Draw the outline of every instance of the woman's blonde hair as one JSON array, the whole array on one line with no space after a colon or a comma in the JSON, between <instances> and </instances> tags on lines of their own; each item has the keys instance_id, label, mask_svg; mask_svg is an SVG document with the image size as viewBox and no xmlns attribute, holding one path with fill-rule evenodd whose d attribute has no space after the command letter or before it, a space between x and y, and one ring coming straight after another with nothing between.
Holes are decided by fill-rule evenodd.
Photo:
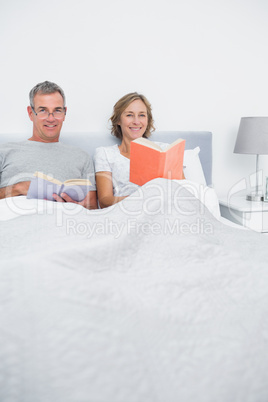
<instances>
[{"instance_id":1,"label":"woman's blonde hair","mask_svg":"<svg viewBox=\"0 0 268 402\"><path fill-rule=\"evenodd\" d=\"M145 96L136 92L134 92L126 95L119 99L114 106L113 110L113 114L110 119L112 126L111 131L114 136L122 140L123 137L121 127L118 123L123 112L133 101L137 100L141 100L145 105L147 110L148 124L145 132L143 135L143 137L147 138L153 133L151 132L155 130L153 117L152 116L152 112L151 105Z\"/></svg>"}]
</instances>

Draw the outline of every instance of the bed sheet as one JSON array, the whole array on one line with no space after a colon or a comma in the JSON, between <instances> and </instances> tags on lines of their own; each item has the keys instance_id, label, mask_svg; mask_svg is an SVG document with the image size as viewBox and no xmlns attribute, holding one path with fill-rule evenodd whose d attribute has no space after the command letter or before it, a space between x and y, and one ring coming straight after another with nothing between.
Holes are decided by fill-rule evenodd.
<instances>
[{"instance_id":1,"label":"bed sheet","mask_svg":"<svg viewBox=\"0 0 268 402\"><path fill-rule=\"evenodd\" d=\"M13 219L23 215L46 214L52 214L56 211L61 211L75 214L80 212L83 208L77 204L65 203L58 203L45 200L31 199L27 199L26 196L20 196L16 197L13 197L0 200L0 222ZM220 212L218 198L213 188L188 180L174 180L173 182L177 183L186 188L192 195L200 200L216 218L220 218ZM141 188L133 197L143 197L143 189Z\"/></svg>"},{"instance_id":2,"label":"bed sheet","mask_svg":"<svg viewBox=\"0 0 268 402\"><path fill-rule=\"evenodd\" d=\"M115 206L99 211L67 210L57 206L53 213L45 211L1 222L0 245L1 249L0 314L0 401L49 402L53 401L76 402L150 402L163 401L212 402L241 401L245 402L268 401L268 276L267 263L268 257L267 238L255 232L238 230L224 225L190 192L178 183L158 179L143 186L142 194L135 194Z\"/></svg>"}]
</instances>

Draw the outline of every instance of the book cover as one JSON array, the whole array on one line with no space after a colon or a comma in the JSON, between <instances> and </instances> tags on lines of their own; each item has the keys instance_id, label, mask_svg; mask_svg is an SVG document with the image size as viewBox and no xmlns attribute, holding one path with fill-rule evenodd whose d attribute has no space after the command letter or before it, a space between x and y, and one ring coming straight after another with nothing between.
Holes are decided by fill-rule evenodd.
<instances>
[{"instance_id":1,"label":"book cover","mask_svg":"<svg viewBox=\"0 0 268 402\"><path fill-rule=\"evenodd\" d=\"M185 145L185 140L179 139L172 143L164 150L158 145L142 137L131 142L130 155L130 182L137 184L141 186L151 180L157 178L177 179L179 180L183 178L183 160Z\"/></svg>"},{"instance_id":2,"label":"book cover","mask_svg":"<svg viewBox=\"0 0 268 402\"><path fill-rule=\"evenodd\" d=\"M35 172L34 177L31 181L27 194L27 198L43 199L47 200L54 201L53 195L55 192L58 196L63 192L70 196L73 200L78 202L82 201L90 190L91 182L85 179L72 179L62 182L50 176L44 174L40 172Z\"/></svg>"}]
</instances>

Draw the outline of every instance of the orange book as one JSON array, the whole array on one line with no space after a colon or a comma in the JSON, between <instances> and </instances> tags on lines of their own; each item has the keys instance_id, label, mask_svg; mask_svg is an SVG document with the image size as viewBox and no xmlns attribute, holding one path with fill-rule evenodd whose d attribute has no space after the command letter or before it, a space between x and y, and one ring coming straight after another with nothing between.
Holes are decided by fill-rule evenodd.
<instances>
[{"instance_id":1,"label":"orange book","mask_svg":"<svg viewBox=\"0 0 268 402\"><path fill-rule=\"evenodd\" d=\"M140 185L142 185L155 178L179 179L183 179L183 160L185 145L185 140L179 139L172 143L164 150L158 145L142 137L131 142L130 155L130 182Z\"/></svg>"}]
</instances>

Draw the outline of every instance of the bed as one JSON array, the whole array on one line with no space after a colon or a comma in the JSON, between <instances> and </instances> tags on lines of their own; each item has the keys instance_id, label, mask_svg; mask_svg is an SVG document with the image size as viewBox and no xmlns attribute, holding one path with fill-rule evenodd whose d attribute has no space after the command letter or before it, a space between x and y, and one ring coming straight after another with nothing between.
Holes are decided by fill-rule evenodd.
<instances>
[{"instance_id":1,"label":"bed","mask_svg":"<svg viewBox=\"0 0 268 402\"><path fill-rule=\"evenodd\" d=\"M0 296L0 402L7 402L164 402L224 402L228 401L259 402L268 400L268 258L267 237L252 231L226 225L220 218L216 194L211 186L212 180L211 133L201 132L155 133L153 140L169 142L178 137L186 138L188 148L200 147L199 155L207 185L188 179L182 182L156 179L146 184L135 193L118 204L103 210L87 211L82 206L16 197L0 201L1 239ZM106 140L104 135L80 134L75 136L76 144L86 141L88 152ZM74 135L61 139L73 144ZM107 144L115 140L107 135Z\"/></svg>"}]
</instances>

